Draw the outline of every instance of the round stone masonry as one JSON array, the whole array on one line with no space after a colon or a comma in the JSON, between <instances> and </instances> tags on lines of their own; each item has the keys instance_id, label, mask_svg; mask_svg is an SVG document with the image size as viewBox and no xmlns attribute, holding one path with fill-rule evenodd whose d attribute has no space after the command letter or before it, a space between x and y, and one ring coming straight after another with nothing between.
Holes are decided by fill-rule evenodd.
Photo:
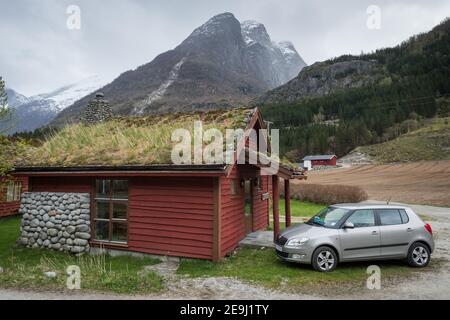
<instances>
[{"instance_id":1,"label":"round stone masonry","mask_svg":"<svg viewBox=\"0 0 450 320\"><path fill-rule=\"evenodd\" d=\"M90 220L90 195L87 193L63 193L41 192L28 192L22 194L21 203L19 212L22 216L21 233L18 243L31 248L44 248L75 253L89 252L89 241L91 233Z\"/></svg>"}]
</instances>

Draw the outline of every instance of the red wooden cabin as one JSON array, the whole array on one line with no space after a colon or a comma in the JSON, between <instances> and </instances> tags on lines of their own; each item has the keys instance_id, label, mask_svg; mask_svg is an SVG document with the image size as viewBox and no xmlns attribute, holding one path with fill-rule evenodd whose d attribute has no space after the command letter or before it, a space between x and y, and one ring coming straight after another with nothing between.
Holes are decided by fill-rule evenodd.
<instances>
[{"instance_id":1,"label":"red wooden cabin","mask_svg":"<svg viewBox=\"0 0 450 320\"><path fill-rule=\"evenodd\" d=\"M89 193L91 198L91 221L92 231L91 246L102 246L106 248L159 255L208 259L216 261L236 248L240 240L253 231L266 229L269 224L270 199L272 198L275 235L279 232L278 202L279 198L278 184L279 178L286 179L286 196L289 197L289 179L293 178L293 171L282 166L276 176L261 175L262 165L239 164L189 165L158 164L154 165L54 166L17 166L12 174L19 179L29 179L29 192L70 192ZM259 111L255 109L252 113L246 128L265 128L265 124ZM289 198L286 198L287 213L286 218L289 226L290 222Z\"/></svg>"},{"instance_id":2,"label":"red wooden cabin","mask_svg":"<svg viewBox=\"0 0 450 320\"><path fill-rule=\"evenodd\" d=\"M15 178L7 177L0 177L0 218L17 214L20 206L20 196L22 192L28 191L28 177L19 177Z\"/></svg>"}]
</instances>

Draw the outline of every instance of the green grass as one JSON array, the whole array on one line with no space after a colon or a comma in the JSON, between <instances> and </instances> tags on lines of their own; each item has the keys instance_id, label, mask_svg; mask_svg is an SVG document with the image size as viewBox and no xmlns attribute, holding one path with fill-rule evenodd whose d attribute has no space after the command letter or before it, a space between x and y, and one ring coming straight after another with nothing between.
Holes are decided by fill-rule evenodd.
<instances>
[{"instance_id":1,"label":"green grass","mask_svg":"<svg viewBox=\"0 0 450 320\"><path fill-rule=\"evenodd\" d=\"M293 199L292 198L290 202L291 204L291 215L293 216L304 217L311 217L316 214L324 208L327 206L325 205L317 204ZM285 202L284 198L280 199L279 206L280 213L281 215L285 215Z\"/></svg>"},{"instance_id":2,"label":"green grass","mask_svg":"<svg viewBox=\"0 0 450 320\"><path fill-rule=\"evenodd\" d=\"M280 260L276 257L274 251L269 249L262 250L245 248L238 251L234 256L227 258L223 261L218 263L214 263L209 261L191 260L182 260L178 273L185 276L194 278L199 277L216 277L220 276L231 277L253 283L259 284L269 288L279 288L295 290L295 292L301 292L310 293L315 290L323 290L327 287L340 288L350 287L353 288L358 285L364 286L368 275L366 272L369 265L376 264L380 266L382 274L383 281L406 276L413 274L416 270L407 266L401 262L375 262L344 264L340 264L334 272L330 273L322 273L314 271L311 266L287 263ZM432 263L427 270L432 270L432 265L437 263Z\"/></svg>"},{"instance_id":3,"label":"green grass","mask_svg":"<svg viewBox=\"0 0 450 320\"><path fill-rule=\"evenodd\" d=\"M231 110L215 110L206 112L184 113L171 113L163 115L154 115L143 117L116 117L104 122L91 125L80 123L67 126L50 136L40 147L29 147L27 151L22 153L16 160L17 165L26 166L68 166L91 165L140 165L171 164L171 154L173 147L181 141L172 142L172 135L175 129L187 129L193 137L194 121L202 121L203 131L214 127L224 133L226 129L245 129L249 118L252 114L252 109L239 108Z\"/></svg>"},{"instance_id":4,"label":"green grass","mask_svg":"<svg viewBox=\"0 0 450 320\"><path fill-rule=\"evenodd\" d=\"M400 162L408 162L434 160L450 160L450 118L436 118L429 121L424 127L403 135L393 140L384 143L367 146L359 147L355 150L364 153L381 163Z\"/></svg>"},{"instance_id":5,"label":"green grass","mask_svg":"<svg viewBox=\"0 0 450 320\"><path fill-rule=\"evenodd\" d=\"M152 259L144 259L129 257L112 257L104 255L95 256L91 255L84 255L79 257L66 253L40 249L30 249L16 246L15 242L19 235L20 218L13 217L0 220L0 266L5 270L0 275L0 287L51 289L65 290L67 278L65 271L69 265L78 265L81 270L81 288L99 291L127 294L156 292L161 289L162 279L156 274L152 272L142 272L145 266L156 264L160 260ZM50 279L43 274L50 271L56 272L58 277Z\"/></svg>"},{"instance_id":6,"label":"green grass","mask_svg":"<svg viewBox=\"0 0 450 320\"><path fill-rule=\"evenodd\" d=\"M320 211L327 206L293 199L291 199L291 217L300 217L307 218L311 217ZM279 206L280 214L281 216L285 216L285 202L284 198L280 198ZM283 230L285 229L285 220L280 218L280 229ZM269 224L268 230L273 230L273 221L271 220ZM270 214L272 214L272 207L270 210ZM298 223L292 223L293 226Z\"/></svg>"}]
</instances>

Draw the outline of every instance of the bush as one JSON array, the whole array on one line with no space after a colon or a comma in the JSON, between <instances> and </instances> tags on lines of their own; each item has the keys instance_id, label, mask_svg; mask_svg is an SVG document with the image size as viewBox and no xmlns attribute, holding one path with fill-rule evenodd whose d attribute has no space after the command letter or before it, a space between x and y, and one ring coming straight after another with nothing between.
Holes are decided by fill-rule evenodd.
<instances>
[{"instance_id":1,"label":"bush","mask_svg":"<svg viewBox=\"0 0 450 320\"><path fill-rule=\"evenodd\" d=\"M364 201L368 199L368 195L366 191L361 188L356 186L336 185L305 184L290 184L291 194L291 198L304 201L321 204L327 204L327 205L339 203L354 203Z\"/></svg>"}]
</instances>

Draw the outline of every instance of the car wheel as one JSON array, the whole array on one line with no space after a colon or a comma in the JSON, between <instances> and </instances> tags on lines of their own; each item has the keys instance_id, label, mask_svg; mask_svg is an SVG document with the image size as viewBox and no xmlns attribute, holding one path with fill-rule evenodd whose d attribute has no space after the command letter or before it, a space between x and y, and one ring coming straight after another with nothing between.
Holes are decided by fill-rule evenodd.
<instances>
[{"instance_id":1,"label":"car wheel","mask_svg":"<svg viewBox=\"0 0 450 320\"><path fill-rule=\"evenodd\" d=\"M412 245L409 250L408 253L407 261L410 266L415 267L423 267L427 266L430 261L430 257L431 255L430 250L427 245L417 242Z\"/></svg>"},{"instance_id":2,"label":"car wheel","mask_svg":"<svg viewBox=\"0 0 450 320\"><path fill-rule=\"evenodd\" d=\"M315 270L321 272L329 272L333 271L336 267L338 262L337 256L334 250L329 247L323 246L325 247L320 247L314 252L312 260L312 264Z\"/></svg>"}]
</instances>

